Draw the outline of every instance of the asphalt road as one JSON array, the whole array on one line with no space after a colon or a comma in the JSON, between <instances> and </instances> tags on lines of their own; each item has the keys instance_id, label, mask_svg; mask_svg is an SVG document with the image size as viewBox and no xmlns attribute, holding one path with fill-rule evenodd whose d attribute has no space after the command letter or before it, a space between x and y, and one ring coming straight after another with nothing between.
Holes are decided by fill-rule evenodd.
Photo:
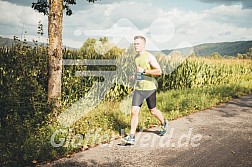
<instances>
[{"instance_id":1,"label":"asphalt road","mask_svg":"<svg viewBox=\"0 0 252 167\"><path fill-rule=\"evenodd\" d=\"M137 143L133 146L120 146L120 140L116 140L108 144L102 145L89 150L74 154L69 158L65 158L43 165L47 167L80 166L128 166L146 166L150 167L159 166L205 166L209 167L214 166L218 166L222 167L231 166L252 167L252 94L231 101L218 106L214 108L195 113L185 117L169 122L169 127L168 132L165 136L161 137L156 134L158 128L153 128L147 131L137 133Z\"/></svg>"}]
</instances>

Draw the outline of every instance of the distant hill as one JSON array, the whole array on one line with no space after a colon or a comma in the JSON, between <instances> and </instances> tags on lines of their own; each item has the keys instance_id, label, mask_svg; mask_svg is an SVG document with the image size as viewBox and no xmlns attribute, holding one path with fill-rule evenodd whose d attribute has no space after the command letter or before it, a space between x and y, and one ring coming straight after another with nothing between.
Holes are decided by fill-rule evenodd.
<instances>
[{"instance_id":1,"label":"distant hill","mask_svg":"<svg viewBox=\"0 0 252 167\"><path fill-rule=\"evenodd\" d=\"M14 43L14 39L4 38L0 36L0 46L10 47L14 45L15 41ZM29 41L27 41L27 44L30 46L35 46L35 44L33 42Z\"/></svg>"},{"instance_id":2,"label":"distant hill","mask_svg":"<svg viewBox=\"0 0 252 167\"><path fill-rule=\"evenodd\" d=\"M12 39L0 37L0 46L4 46L9 47L13 46L14 42L14 40Z\"/></svg>"},{"instance_id":3,"label":"distant hill","mask_svg":"<svg viewBox=\"0 0 252 167\"><path fill-rule=\"evenodd\" d=\"M208 56L212 54L214 52L218 52L220 55L225 56L237 56L237 53L239 53L243 54L248 52L249 48L252 48L252 41L238 41L234 42L228 42L214 43L210 43L202 44L194 46L194 51L197 56ZM162 50L163 53L168 54L173 50Z\"/></svg>"},{"instance_id":4,"label":"distant hill","mask_svg":"<svg viewBox=\"0 0 252 167\"><path fill-rule=\"evenodd\" d=\"M220 55L225 56L237 56L237 53L239 53L243 54L247 52L248 52L249 48L252 48L252 41L238 41L234 42L230 42L212 43L207 43L194 46L194 51L197 56L208 56L212 54L214 52L218 52ZM0 46L5 46L9 47L13 46L14 42L14 40L12 39L0 37ZM162 50L163 53L168 54L173 50ZM155 54L159 52L160 51L149 51L153 54ZM32 42L28 42L28 45L34 46L34 43ZM67 48L73 49L74 48L66 47ZM181 48L181 50L185 49L186 48Z\"/></svg>"},{"instance_id":5,"label":"distant hill","mask_svg":"<svg viewBox=\"0 0 252 167\"><path fill-rule=\"evenodd\" d=\"M210 55L214 52L218 52L220 55L225 56L225 55L230 56L236 56L238 52L239 53L243 54L247 52L248 52L249 48L252 48L252 41L238 41L234 42L228 42L216 43L212 43L202 44L194 46L194 51L196 55L201 56L205 56Z\"/></svg>"}]
</instances>

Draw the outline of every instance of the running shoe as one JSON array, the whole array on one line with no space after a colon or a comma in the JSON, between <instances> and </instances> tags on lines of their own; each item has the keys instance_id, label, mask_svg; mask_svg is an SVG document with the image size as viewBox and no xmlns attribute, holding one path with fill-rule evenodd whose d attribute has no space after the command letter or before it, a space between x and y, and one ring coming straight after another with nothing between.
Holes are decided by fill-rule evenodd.
<instances>
[{"instance_id":1,"label":"running shoe","mask_svg":"<svg viewBox=\"0 0 252 167\"><path fill-rule=\"evenodd\" d=\"M168 120L165 120L164 124L161 126L161 129L159 134L160 136L164 136L166 134L168 126Z\"/></svg>"},{"instance_id":2,"label":"running shoe","mask_svg":"<svg viewBox=\"0 0 252 167\"><path fill-rule=\"evenodd\" d=\"M130 135L127 136L121 139L122 143L122 144L127 145L134 145L135 143L135 137L131 137Z\"/></svg>"}]
</instances>

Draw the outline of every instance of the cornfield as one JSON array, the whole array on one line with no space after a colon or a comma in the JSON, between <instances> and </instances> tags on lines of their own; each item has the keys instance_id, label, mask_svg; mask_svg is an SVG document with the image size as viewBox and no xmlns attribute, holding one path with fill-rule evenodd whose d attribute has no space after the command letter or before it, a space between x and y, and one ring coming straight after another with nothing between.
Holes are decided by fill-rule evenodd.
<instances>
[{"instance_id":1,"label":"cornfield","mask_svg":"<svg viewBox=\"0 0 252 167\"><path fill-rule=\"evenodd\" d=\"M182 62L180 61L174 61L167 58L164 60L163 58L160 62L163 71L167 71L167 69L176 67L178 67L169 73L164 74L158 79L159 83L159 88L162 90L176 89L191 88L208 86L215 85L225 84L237 82L241 79L252 79L252 60L226 59L221 59L197 58L188 58Z\"/></svg>"}]
</instances>

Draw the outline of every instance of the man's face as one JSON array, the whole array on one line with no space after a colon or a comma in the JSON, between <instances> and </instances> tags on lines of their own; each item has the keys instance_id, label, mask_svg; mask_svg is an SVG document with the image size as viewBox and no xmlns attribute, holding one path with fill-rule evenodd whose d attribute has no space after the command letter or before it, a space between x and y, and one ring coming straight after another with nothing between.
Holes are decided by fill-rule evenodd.
<instances>
[{"instance_id":1,"label":"man's face","mask_svg":"<svg viewBox=\"0 0 252 167\"><path fill-rule=\"evenodd\" d=\"M140 52L144 51L145 44L143 40L141 39L135 39L134 42L134 44L136 52Z\"/></svg>"}]
</instances>

